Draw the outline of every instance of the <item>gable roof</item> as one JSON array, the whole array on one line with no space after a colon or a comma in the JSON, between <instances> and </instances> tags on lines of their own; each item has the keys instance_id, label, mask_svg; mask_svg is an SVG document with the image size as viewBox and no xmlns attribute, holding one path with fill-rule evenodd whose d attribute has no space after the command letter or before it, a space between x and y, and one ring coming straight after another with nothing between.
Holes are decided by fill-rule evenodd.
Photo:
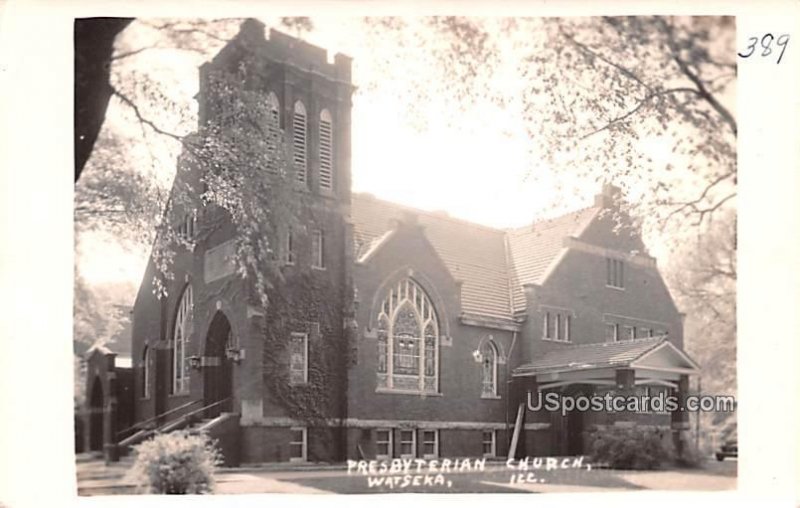
<instances>
[{"instance_id":1,"label":"gable roof","mask_svg":"<svg viewBox=\"0 0 800 508\"><path fill-rule=\"evenodd\" d=\"M578 235L596 215L599 208L595 207L589 207L551 219L538 221L529 226L508 230L508 241L509 251L514 270L514 285L520 296L513 299L516 304L515 311L524 310L525 301L522 292L523 285L532 283L537 284L542 284L549 269L563 248L563 241L565 237Z\"/></svg>"},{"instance_id":2,"label":"gable roof","mask_svg":"<svg viewBox=\"0 0 800 508\"><path fill-rule=\"evenodd\" d=\"M688 359L687 355L671 344L665 336L646 338L625 341L569 346L546 352L533 361L515 369L513 375L519 376L539 374L548 372L569 371L610 367L628 366L661 347L671 347ZM689 359L693 367L697 367L695 363Z\"/></svg>"},{"instance_id":3,"label":"gable roof","mask_svg":"<svg viewBox=\"0 0 800 508\"><path fill-rule=\"evenodd\" d=\"M415 215L426 237L454 279L461 281L462 311L500 319L511 319L510 283L509 269L507 265L503 231L452 218L442 213L422 211L385 201L366 195L353 194L351 213L357 258L373 250L374 244L379 243L386 233L395 227L394 221L403 219L404 215L411 213Z\"/></svg>"},{"instance_id":4,"label":"gable roof","mask_svg":"<svg viewBox=\"0 0 800 508\"><path fill-rule=\"evenodd\" d=\"M547 268L557 258L562 246L564 237L576 234L594 217L597 208L588 208L553 219L538 222L531 226L509 230L488 227L451 217L441 212L428 212L378 199L370 195L354 193L352 197L351 219L353 224L356 258L366 260L378 249L396 226L395 222L412 213L423 228L425 235L454 279L461 281L462 312L494 319L513 320L515 313L525 309L525 301L521 285L531 282L539 283Z\"/></svg>"}]
</instances>

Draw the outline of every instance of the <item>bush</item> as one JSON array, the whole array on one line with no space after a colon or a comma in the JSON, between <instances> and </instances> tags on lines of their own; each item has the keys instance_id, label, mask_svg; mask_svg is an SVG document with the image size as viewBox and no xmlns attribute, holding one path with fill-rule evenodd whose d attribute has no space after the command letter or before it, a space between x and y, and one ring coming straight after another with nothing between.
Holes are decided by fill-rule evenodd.
<instances>
[{"instance_id":1,"label":"bush","mask_svg":"<svg viewBox=\"0 0 800 508\"><path fill-rule=\"evenodd\" d=\"M201 494L212 493L214 486L214 474L216 467L221 461L219 453L206 435L194 433L184 430L180 430L166 434L160 434L134 447L136 459L129 473L129 479L136 483L138 487L147 493L158 494Z\"/></svg>"},{"instance_id":2,"label":"bush","mask_svg":"<svg viewBox=\"0 0 800 508\"><path fill-rule=\"evenodd\" d=\"M678 467L693 468L700 468L704 464L707 454L704 455L697 447L694 442L686 439L683 439L680 452L676 455L675 462Z\"/></svg>"},{"instance_id":3,"label":"bush","mask_svg":"<svg viewBox=\"0 0 800 508\"><path fill-rule=\"evenodd\" d=\"M664 464L672 461L674 452L668 432L650 428L626 427L610 427L594 431L590 436L591 454L595 462L606 463L610 468L621 469L658 469Z\"/></svg>"}]
</instances>

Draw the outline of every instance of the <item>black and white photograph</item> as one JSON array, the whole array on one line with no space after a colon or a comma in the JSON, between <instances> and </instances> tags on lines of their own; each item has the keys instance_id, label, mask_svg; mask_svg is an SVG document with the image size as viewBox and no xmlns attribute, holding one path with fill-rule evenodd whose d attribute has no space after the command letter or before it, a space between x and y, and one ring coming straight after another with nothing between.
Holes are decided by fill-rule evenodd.
<instances>
[{"instance_id":1,"label":"black and white photograph","mask_svg":"<svg viewBox=\"0 0 800 508\"><path fill-rule=\"evenodd\" d=\"M755 315L741 297L797 302L794 269L779 290L762 291L756 263L742 263L741 246L759 244L758 229L785 222L783 235L798 238L791 212L747 196L769 169L740 174L743 124L742 104L769 91L741 78L746 66L798 74L792 31L742 32L741 17L729 10L691 13L600 11L440 12L274 9L254 2L249 10L147 15L95 8L68 16L70 80L62 79L65 138L72 155L59 166L61 187L73 167L70 222L67 285L71 327L58 337L60 351L71 349L57 399L71 420L53 419L63 437L76 501L134 495L342 494L625 494L648 491L735 493L746 479L739 463L740 428L753 454L768 431L740 419L739 394L754 376L741 376L754 363L775 377L760 380L756 389L774 392L798 388L773 340L795 335L779 315ZM794 414L795 391L783 409L750 403L750 411ZM14 344L7 359L33 367L37 360L21 360ZM789 258L775 254L769 274ZM789 115L796 145L796 106ZM786 454L797 456L796 442L787 441ZM770 321L769 333L758 331L759 321Z\"/></svg>"}]
</instances>

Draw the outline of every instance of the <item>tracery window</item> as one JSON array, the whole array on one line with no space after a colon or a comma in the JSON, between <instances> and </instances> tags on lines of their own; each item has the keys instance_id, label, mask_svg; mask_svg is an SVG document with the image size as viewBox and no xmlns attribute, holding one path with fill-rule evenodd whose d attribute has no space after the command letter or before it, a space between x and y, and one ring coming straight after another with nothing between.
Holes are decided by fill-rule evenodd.
<instances>
[{"instance_id":1,"label":"tracery window","mask_svg":"<svg viewBox=\"0 0 800 508\"><path fill-rule=\"evenodd\" d=\"M378 363L377 368L378 388L383 389L429 393L438 393L439 361L439 328L437 315L431 300L420 286L413 279L405 278L392 287L382 303L378 317Z\"/></svg>"},{"instance_id":2,"label":"tracery window","mask_svg":"<svg viewBox=\"0 0 800 508\"><path fill-rule=\"evenodd\" d=\"M482 368L482 396L493 397L497 395L497 365L498 361L496 348L492 341L486 341L480 348Z\"/></svg>"},{"instance_id":3,"label":"tracery window","mask_svg":"<svg viewBox=\"0 0 800 508\"><path fill-rule=\"evenodd\" d=\"M190 367L187 361L188 356L186 350L189 342L189 338L191 331L191 325L193 305L192 287L187 285L181 298L174 324L173 343L173 379L172 392L175 394L187 393L189 388L189 377Z\"/></svg>"}]
</instances>

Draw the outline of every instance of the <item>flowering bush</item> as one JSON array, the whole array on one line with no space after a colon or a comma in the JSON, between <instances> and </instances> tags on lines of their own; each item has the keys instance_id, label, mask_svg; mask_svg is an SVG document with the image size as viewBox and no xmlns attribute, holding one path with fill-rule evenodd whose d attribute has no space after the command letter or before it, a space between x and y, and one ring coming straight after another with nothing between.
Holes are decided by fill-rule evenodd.
<instances>
[{"instance_id":1,"label":"flowering bush","mask_svg":"<svg viewBox=\"0 0 800 508\"><path fill-rule=\"evenodd\" d=\"M207 435L180 430L165 434L160 434L134 447L136 454L136 458L128 476L146 493L159 494L201 494L212 493L214 486L214 471L222 459Z\"/></svg>"},{"instance_id":2,"label":"flowering bush","mask_svg":"<svg viewBox=\"0 0 800 508\"><path fill-rule=\"evenodd\" d=\"M670 438L664 432L657 429L632 427L609 427L592 432L591 437L591 451L594 461L605 463L611 468L622 469L657 469L673 460L674 453Z\"/></svg>"}]
</instances>

